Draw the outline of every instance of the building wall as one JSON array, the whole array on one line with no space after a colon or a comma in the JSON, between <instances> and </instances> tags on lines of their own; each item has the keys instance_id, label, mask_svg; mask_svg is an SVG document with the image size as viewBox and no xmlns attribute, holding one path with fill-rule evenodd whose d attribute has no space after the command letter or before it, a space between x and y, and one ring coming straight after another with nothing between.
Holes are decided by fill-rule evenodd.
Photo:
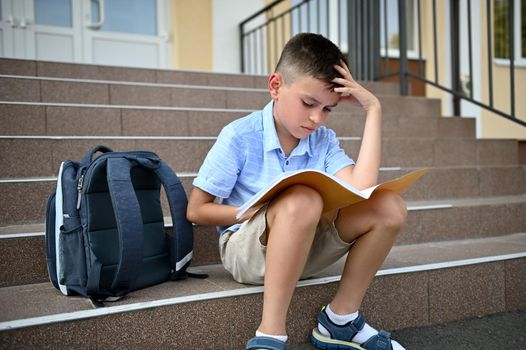
<instances>
[{"instance_id":1,"label":"building wall","mask_svg":"<svg viewBox=\"0 0 526 350\"><path fill-rule=\"evenodd\" d=\"M447 2L436 2L437 6L436 17L437 28L438 68L438 83L447 86L451 86L451 69L449 29L449 8ZM509 121L493 113L481 108L477 122L478 136L482 138L509 138L526 139L526 128ZM473 71L475 78L480 77L480 95L484 104L489 104L489 79L488 72L486 10L485 3L472 2L472 7L478 6L477 11L481 14L473 19L478 22L481 40L478 52L473 52L473 56L480 55L480 71ZM435 81L435 66L432 25L433 21L432 12L432 2L421 2L422 10L422 36L423 54L426 60L426 79ZM495 108L510 112L510 93L509 72L508 68L492 62L493 74L493 95ZM515 92L516 114L519 119L526 120L526 99L521 98L522 91L526 91L526 67L515 67ZM451 95L428 84L426 91L427 97L441 98L442 116L452 116L453 112ZM472 116L463 103L462 116Z\"/></svg>"},{"instance_id":2,"label":"building wall","mask_svg":"<svg viewBox=\"0 0 526 350\"><path fill-rule=\"evenodd\" d=\"M483 110L481 118L481 137L486 138L513 138L526 140L526 127L518 125L489 111ZM509 113L511 109L510 104L510 89L509 68L506 66L500 66L493 62L493 95L495 107ZM526 99L522 97L526 88L526 67L516 67L515 72L515 107L517 117L526 121ZM482 73L483 81L483 99L489 102L489 76L487 71ZM487 67L487 42L483 41L481 50L482 60L482 67ZM481 33L487 38L487 26L484 19L481 24ZM485 19L487 14L485 6L482 6L481 13L481 18Z\"/></svg>"},{"instance_id":3,"label":"building wall","mask_svg":"<svg viewBox=\"0 0 526 350\"><path fill-rule=\"evenodd\" d=\"M443 85L450 86L450 73L449 66L450 62L449 39L449 29L447 25L447 14L448 9L444 1L436 2L437 6L436 12L437 38L437 58L438 62L435 62L433 40L433 23L432 2L428 1L421 2L422 24L422 53L426 60L426 79L435 82L435 65L438 64L438 82ZM426 93L427 97L441 99L442 115L447 116L452 116L451 96L443 91L428 84L426 87Z\"/></svg>"},{"instance_id":4,"label":"building wall","mask_svg":"<svg viewBox=\"0 0 526 350\"><path fill-rule=\"evenodd\" d=\"M241 68L240 55L239 24L244 20L261 9L266 5L264 0L212 0L213 22L213 70L217 72L239 73Z\"/></svg>"},{"instance_id":5,"label":"building wall","mask_svg":"<svg viewBox=\"0 0 526 350\"><path fill-rule=\"evenodd\" d=\"M173 69L196 70L213 70L213 40L212 29L213 25L212 18L212 0L172 0L171 4L172 18L173 65Z\"/></svg>"}]
</instances>

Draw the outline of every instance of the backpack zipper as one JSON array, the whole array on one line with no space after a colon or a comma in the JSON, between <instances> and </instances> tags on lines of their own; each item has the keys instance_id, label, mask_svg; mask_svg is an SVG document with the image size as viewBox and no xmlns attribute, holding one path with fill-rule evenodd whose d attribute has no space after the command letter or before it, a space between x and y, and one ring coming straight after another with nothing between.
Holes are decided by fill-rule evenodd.
<instances>
[{"instance_id":1,"label":"backpack zipper","mask_svg":"<svg viewBox=\"0 0 526 350\"><path fill-rule=\"evenodd\" d=\"M77 193L78 191L77 198L77 202L76 209L78 210L80 209L81 201L82 190L84 177L84 175L83 173L79 179L77 187Z\"/></svg>"}]
</instances>

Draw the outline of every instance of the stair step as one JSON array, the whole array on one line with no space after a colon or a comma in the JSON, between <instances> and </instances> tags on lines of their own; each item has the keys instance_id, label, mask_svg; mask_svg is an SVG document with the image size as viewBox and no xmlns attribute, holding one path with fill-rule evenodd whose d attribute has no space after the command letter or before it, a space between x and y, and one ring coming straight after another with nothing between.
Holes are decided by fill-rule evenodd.
<instances>
[{"instance_id":1,"label":"stair step","mask_svg":"<svg viewBox=\"0 0 526 350\"><path fill-rule=\"evenodd\" d=\"M236 88L232 87L218 87L146 83L131 83L108 81L80 81L68 79L56 78L23 77L0 75L0 101L75 103L85 104L154 106L245 109L261 109L271 100L267 89ZM392 114L407 115L419 115L440 116L440 100L421 97L384 95L376 93L374 85L372 90ZM334 111L345 111L356 109L348 104L340 104Z\"/></svg>"},{"instance_id":2,"label":"stair step","mask_svg":"<svg viewBox=\"0 0 526 350\"><path fill-rule=\"evenodd\" d=\"M0 59L0 75L12 75L59 78L134 82L212 86L230 86L248 88L259 88L263 89L267 88L268 75L257 75L222 73L215 73L194 71L151 69L134 68L83 64L36 61L5 59ZM370 89L374 89L377 93L388 94L399 94L399 84L395 83L375 82L361 82Z\"/></svg>"},{"instance_id":3,"label":"stair step","mask_svg":"<svg viewBox=\"0 0 526 350\"><path fill-rule=\"evenodd\" d=\"M0 132L4 135L48 135L59 136L92 135L109 136L113 135L148 136L217 136L223 127L231 121L249 114L253 110L217 109L219 110L173 108L135 107L103 105L94 106L74 104L24 103L13 103L5 102L0 104L0 122L3 126ZM385 111L383 121L384 137L431 137L460 138L473 137L475 133L475 121L471 118L430 118L422 116L397 116ZM327 126L337 131L340 136L361 136L365 122L363 111L355 110L351 113L332 113L327 122Z\"/></svg>"},{"instance_id":4,"label":"stair step","mask_svg":"<svg viewBox=\"0 0 526 350\"><path fill-rule=\"evenodd\" d=\"M44 344L57 348L83 346L97 347L194 348L240 349L254 332L260 319L263 287L242 285L232 281L221 265L210 265L198 268L211 276L205 280L187 280L179 282L169 282L131 293L127 298L103 308L95 308L84 299L76 297L64 297L48 283L2 288L0 292L0 303L3 311L0 317L0 338L4 346L24 348L33 344ZM526 287L526 233L505 236L394 247L372 284L362 306L362 311L370 323L380 328L392 330L410 327L437 324L460 319L518 309L526 307L523 291ZM341 268L340 262L313 279L301 281L293 299L289 315L289 341L291 345L304 343L315 324L315 318L320 306L328 302L335 291Z\"/></svg>"},{"instance_id":5,"label":"stair step","mask_svg":"<svg viewBox=\"0 0 526 350\"><path fill-rule=\"evenodd\" d=\"M266 88L267 76L242 74L214 73L194 71L170 70L123 67L85 64L21 60L15 59L0 59L0 74L9 75L78 79L91 80L106 80L132 82L155 83L165 83L178 84L220 86L233 86L251 88Z\"/></svg>"},{"instance_id":6,"label":"stair step","mask_svg":"<svg viewBox=\"0 0 526 350\"><path fill-rule=\"evenodd\" d=\"M486 166L482 167L439 167L434 169L403 194L407 200L430 200L453 199L467 197L482 197L514 195L526 193L526 166ZM43 222L46 200L56 186L56 178L51 176L46 178L28 178L0 179L0 191L4 199L0 204L0 225L7 225ZM380 183L401 176L411 169L407 168L388 168L380 172ZM180 178L188 196L192 189L192 182L197 173L186 173L179 172L177 167L174 167ZM163 205L166 209L166 204L164 200Z\"/></svg>"},{"instance_id":7,"label":"stair step","mask_svg":"<svg viewBox=\"0 0 526 350\"><path fill-rule=\"evenodd\" d=\"M411 244L464 238L485 237L497 234L504 235L516 232L526 232L526 216L521 213L526 213L526 195L517 196L431 201L422 201L408 202L409 214L407 224L399 237L397 244ZM47 269L45 259L44 225L39 223L34 225L16 225L0 227L0 286L4 286L43 282L48 280ZM220 263L217 247L218 235L214 227L196 226L194 230L194 266ZM171 232L171 226L168 218L166 231ZM26 268L31 265L31 269Z\"/></svg>"},{"instance_id":8,"label":"stair step","mask_svg":"<svg viewBox=\"0 0 526 350\"><path fill-rule=\"evenodd\" d=\"M178 172L197 172L217 137L137 136L0 136L0 162L7 162L10 166L0 168L0 178L45 177L55 175L62 160L69 159L78 159L87 150L97 145L105 145L115 150L149 150L155 152ZM427 166L431 167L456 166L518 165L517 140L490 140L423 138L392 138L384 137L382 144L382 167L416 167ZM340 146L352 157L358 153L361 140L356 137L340 137ZM15 150L18 157L13 157Z\"/></svg>"}]
</instances>

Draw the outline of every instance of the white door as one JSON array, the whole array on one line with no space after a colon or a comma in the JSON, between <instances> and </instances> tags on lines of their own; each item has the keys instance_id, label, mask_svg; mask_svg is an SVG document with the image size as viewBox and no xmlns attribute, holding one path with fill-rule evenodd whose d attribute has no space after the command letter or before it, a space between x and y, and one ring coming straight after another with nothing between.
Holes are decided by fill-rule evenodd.
<instances>
[{"instance_id":1,"label":"white door","mask_svg":"<svg viewBox=\"0 0 526 350\"><path fill-rule=\"evenodd\" d=\"M79 3L77 1L65 0L14 0L13 3L24 3L24 16L20 18L19 28L25 32L25 53L26 57L41 60L76 62L82 62L81 39L81 23Z\"/></svg>"},{"instance_id":2,"label":"white door","mask_svg":"<svg viewBox=\"0 0 526 350\"><path fill-rule=\"evenodd\" d=\"M12 3L10 0L9 2L4 0L0 2L0 56L7 57L14 57L14 42L13 38L14 19L12 7Z\"/></svg>"},{"instance_id":3,"label":"white door","mask_svg":"<svg viewBox=\"0 0 526 350\"><path fill-rule=\"evenodd\" d=\"M171 55L169 35L169 0L0 0L0 56L7 57L85 63L157 68L169 68Z\"/></svg>"},{"instance_id":4,"label":"white door","mask_svg":"<svg viewBox=\"0 0 526 350\"><path fill-rule=\"evenodd\" d=\"M84 61L92 63L157 68L169 68L169 46L168 5L167 1L155 0L89 0L83 2L86 28L83 33Z\"/></svg>"},{"instance_id":5,"label":"white door","mask_svg":"<svg viewBox=\"0 0 526 350\"><path fill-rule=\"evenodd\" d=\"M81 62L82 57L80 12L80 8L77 2L69 0L1 0L1 13L0 28L1 32L0 54L5 57L74 62Z\"/></svg>"}]
</instances>

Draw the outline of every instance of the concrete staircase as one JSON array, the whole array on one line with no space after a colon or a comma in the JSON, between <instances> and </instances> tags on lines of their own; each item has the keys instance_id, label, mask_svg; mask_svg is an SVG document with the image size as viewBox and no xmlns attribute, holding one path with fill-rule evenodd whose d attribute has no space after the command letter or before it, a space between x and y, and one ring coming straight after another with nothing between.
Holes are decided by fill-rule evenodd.
<instances>
[{"instance_id":1,"label":"concrete staircase","mask_svg":"<svg viewBox=\"0 0 526 350\"><path fill-rule=\"evenodd\" d=\"M86 149L102 143L116 150L146 149L157 152L180 176L188 193L198 168L222 127L228 122L264 106L268 99L265 77L193 72L169 71L0 59L0 349L27 348L117 348L242 349L257 327L261 313L262 288L236 284L221 267L217 251L217 235L211 227L195 227L194 269L211 275L208 279L166 283L132 293L123 300L99 309L83 298L62 296L48 281L44 249L44 226L45 202L54 187L59 164L63 159L79 159ZM382 180L393 178L419 167L430 166L434 170L404 194L410 211L407 225L371 287L362 310L373 325L390 330L435 324L499 312L526 308L526 168L519 165L517 142L508 140L476 140L473 119L441 117L439 100L399 96L395 84L367 82L365 86L379 96L384 108ZM289 334L292 347L306 342L320 306L328 302L336 287L341 266L341 261L313 279L300 282L290 310ZM363 112L340 105L327 123L340 135L341 144L351 156L356 156L364 120Z\"/></svg>"}]
</instances>

